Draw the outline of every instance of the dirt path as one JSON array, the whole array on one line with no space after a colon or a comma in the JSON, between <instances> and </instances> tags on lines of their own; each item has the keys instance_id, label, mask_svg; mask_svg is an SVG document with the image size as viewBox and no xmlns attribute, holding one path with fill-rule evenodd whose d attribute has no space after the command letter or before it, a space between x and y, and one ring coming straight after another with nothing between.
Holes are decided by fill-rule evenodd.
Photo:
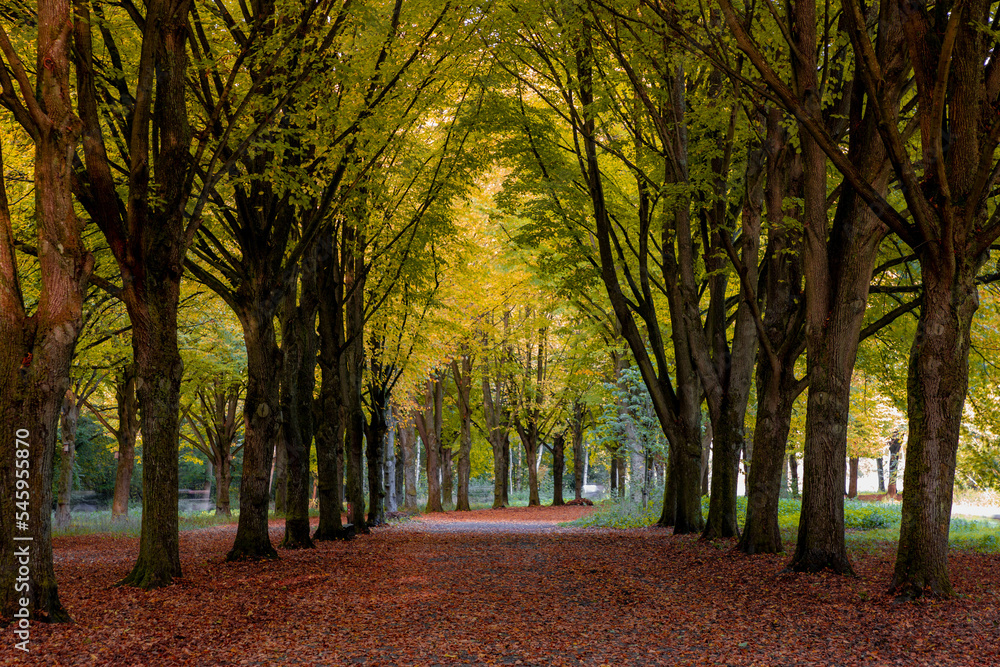
<instances>
[{"instance_id":1,"label":"dirt path","mask_svg":"<svg viewBox=\"0 0 1000 667\"><path fill-rule=\"evenodd\" d=\"M127 573L138 549L137 540L100 536L58 539L55 546L61 599L78 622L72 625L32 625L32 652L26 659L14 653L9 630L0 651L1 664L94 665L673 665L1000 665L1000 558L959 552L952 557L953 582L964 597L950 601L897 605L883 592L891 571L892 552L853 555L859 578L781 574L787 556L742 557L728 543L708 544L660 530L616 531L557 527L570 509L540 508L426 517L346 542L320 544L315 550L282 551L277 562L228 564L222 561L234 534L225 528L185 532L180 540L185 578L173 587L147 592L112 585ZM283 530L275 523L271 539L278 544Z\"/></svg>"}]
</instances>

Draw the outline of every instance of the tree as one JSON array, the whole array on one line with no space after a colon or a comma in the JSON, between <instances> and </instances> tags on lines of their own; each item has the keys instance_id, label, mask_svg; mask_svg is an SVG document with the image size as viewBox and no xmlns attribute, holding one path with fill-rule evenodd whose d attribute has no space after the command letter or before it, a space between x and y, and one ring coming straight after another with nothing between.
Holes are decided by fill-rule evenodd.
<instances>
[{"instance_id":1,"label":"tree","mask_svg":"<svg viewBox=\"0 0 1000 667\"><path fill-rule=\"evenodd\" d=\"M197 404L182 408L182 413L190 428L191 436L181 430L181 437L206 456L211 463L216 479L216 490L215 513L231 515L229 494L233 459L244 445L234 446L243 418L237 412L244 387L239 383L217 378L210 381L196 391Z\"/></svg>"},{"instance_id":2,"label":"tree","mask_svg":"<svg viewBox=\"0 0 1000 667\"><path fill-rule=\"evenodd\" d=\"M72 354L82 326L82 304L95 260L83 243L83 226L74 209L72 194L72 158L81 134L81 121L73 112L70 84L71 41L68 32L72 23L69 4L63 0L40 0L36 17L36 81L32 81L6 30L0 25L0 101L34 141L35 212L39 278L37 306L29 315L18 264L14 255L15 240L0 151L0 360L0 416L8 426L0 438L0 458L3 462L2 499L0 503L0 568L3 591L0 595L0 617L10 619L26 598L33 618L48 621L69 621L69 616L60 603L52 564L51 519L53 464L60 408L69 385ZM28 590L15 590L15 515L18 537L31 536Z\"/></svg>"},{"instance_id":3,"label":"tree","mask_svg":"<svg viewBox=\"0 0 1000 667\"><path fill-rule=\"evenodd\" d=\"M414 415L416 428L423 443L426 451L426 471L428 494L426 512L444 512L441 501L440 484L440 441L443 415L443 384L439 374L435 374L432 378L427 380L424 404Z\"/></svg>"},{"instance_id":4,"label":"tree","mask_svg":"<svg viewBox=\"0 0 1000 667\"><path fill-rule=\"evenodd\" d=\"M821 125L816 96L805 100L806 86L794 91L783 84L744 30L727 0L719 1L740 46L809 136L816 165L828 156L850 186L856 208L869 207L865 219L889 229L913 250L921 267L923 299L910 358L908 393L909 437L902 527L892 589L907 599L923 594L952 595L947 566L947 530L961 417L968 384L969 331L978 302L976 278L988 249L1000 233L1000 221L991 218L987 204L997 173L993 165L999 137L988 112L999 93L989 73L1000 66L993 44L984 38L980 27L989 23L988 2L907 6L894 2L880 4L876 31L870 31L862 8L852 0L845 3L844 23L855 56L859 103L855 107L861 117L860 91L867 97L863 127L852 132L849 154L842 153ZM917 86L916 104L919 132L919 161L911 158L906 127L900 125L904 74L911 70ZM815 3L803 2L797 5L799 33L806 41L797 48L798 58L813 52ZM885 200L883 162L888 158L912 222ZM803 66L800 71L815 81L815 71ZM853 256L841 250L839 258Z\"/></svg>"},{"instance_id":5,"label":"tree","mask_svg":"<svg viewBox=\"0 0 1000 667\"><path fill-rule=\"evenodd\" d=\"M89 376L79 379L66 391L60 412L60 426L62 450L58 483L57 506L55 518L57 527L69 526L71 518L71 501L76 443L76 433L81 407L99 385L103 378L96 371L92 371Z\"/></svg>"}]
</instances>

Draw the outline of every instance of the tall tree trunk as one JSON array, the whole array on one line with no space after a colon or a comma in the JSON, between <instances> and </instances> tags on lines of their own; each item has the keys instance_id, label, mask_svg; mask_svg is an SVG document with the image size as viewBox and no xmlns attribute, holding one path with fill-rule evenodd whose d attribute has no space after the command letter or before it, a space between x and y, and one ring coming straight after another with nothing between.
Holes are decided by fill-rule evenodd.
<instances>
[{"instance_id":1,"label":"tall tree trunk","mask_svg":"<svg viewBox=\"0 0 1000 667\"><path fill-rule=\"evenodd\" d=\"M858 479L859 457L850 457L848 462L849 468L849 483L847 492L847 496L852 499L857 497L858 493L857 485Z\"/></svg>"},{"instance_id":2,"label":"tall tree trunk","mask_svg":"<svg viewBox=\"0 0 1000 667\"><path fill-rule=\"evenodd\" d=\"M162 280L156 297L136 300L129 310L133 328L134 356L138 370L136 384L143 439L143 504L139 555L132 571L121 583L147 589L170 585L175 577L181 576L179 552L178 498L179 422L180 383L183 375L183 366L177 343L177 310L180 274L168 270L169 261L160 265ZM173 261L172 266L180 266L182 262ZM148 275L154 272L151 266Z\"/></svg>"},{"instance_id":3,"label":"tall tree trunk","mask_svg":"<svg viewBox=\"0 0 1000 667\"><path fill-rule=\"evenodd\" d=\"M791 496L794 498L799 498L800 496L798 464L797 456L793 453L788 455L789 480Z\"/></svg>"},{"instance_id":4,"label":"tall tree trunk","mask_svg":"<svg viewBox=\"0 0 1000 667\"><path fill-rule=\"evenodd\" d=\"M451 364L453 374L456 384L456 391L458 402L460 426L460 443L458 455L458 492L456 510L461 511L469 511L469 486L471 474L471 463L470 459L472 442L471 425L471 400L472 360L467 352L461 356L461 367L457 359L453 360Z\"/></svg>"},{"instance_id":5,"label":"tall tree trunk","mask_svg":"<svg viewBox=\"0 0 1000 667\"><path fill-rule=\"evenodd\" d=\"M320 252L323 259L319 268L320 291L319 312L319 364L321 373L320 394L315 404L318 487L319 522L312 539L319 540L345 539L351 537L342 525L343 469L344 426L341 389L341 356L344 345L343 310L343 294L337 257L333 250L333 240L328 234L320 240Z\"/></svg>"},{"instance_id":6,"label":"tall tree trunk","mask_svg":"<svg viewBox=\"0 0 1000 667\"><path fill-rule=\"evenodd\" d=\"M386 489L384 485L386 462L391 455L386 452L386 442L389 431L388 406L388 393L384 387L377 387L370 383L369 392L371 397L370 412L366 434L367 448L366 453L367 461L369 497L367 525L373 527L384 525L386 521ZM375 370L376 362L372 360L373 376L378 377Z\"/></svg>"},{"instance_id":7,"label":"tall tree trunk","mask_svg":"<svg viewBox=\"0 0 1000 667\"><path fill-rule=\"evenodd\" d=\"M513 463L511 455L511 450L509 436L509 431L503 434L503 443L502 447L504 459L503 476L504 480L503 485L503 492L502 507L510 506L510 494L512 491L512 483L513 481L512 468Z\"/></svg>"},{"instance_id":8,"label":"tall tree trunk","mask_svg":"<svg viewBox=\"0 0 1000 667\"><path fill-rule=\"evenodd\" d=\"M498 378L494 386L485 372L482 379L484 419L487 427L487 437L493 453L494 491L492 509L504 508L509 504L508 491L510 458L509 457L509 414L505 408L502 382Z\"/></svg>"},{"instance_id":9,"label":"tall tree trunk","mask_svg":"<svg viewBox=\"0 0 1000 667\"><path fill-rule=\"evenodd\" d=\"M79 135L79 121L72 113L69 86L69 43L65 28L71 24L68 3L44 0L38 3L37 36L37 112L32 114L35 132L34 183L40 290L35 314L27 316L14 249L14 239L3 173L4 161L0 152L0 396L0 415L4 425L0 439L0 462L3 496L0 500L0 622L6 623L24 611L37 620L58 622L70 620L59 599L52 558L51 523L53 468L60 408L70 384L70 367L75 344L82 325L82 303L94 260L81 240L82 227L76 217L71 192L72 158ZM27 642L28 636L14 635Z\"/></svg>"},{"instance_id":10,"label":"tall tree trunk","mask_svg":"<svg viewBox=\"0 0 1000 667\"><path fill-rule=\"evenodd\" d=\"M385 444L385 460L383 485L386 491L385 506L387 512L397 512L399 507L396 478L397 478L397 460L396 433L398 429L398 424L394 416L391 405L386 407L387 429Z\"/></svg>"},{"instance_id":11,"label":"tall tree trunk","mask_svg":"<svg viewBox=\"0 0 1000 667\"><path fill-rule=\"evenodd\" d=\"M438 439L440 435L441 417L441 409L443 405L443 386L439 377L436 373L433 378L428 380L424 409L416 414L416 426L426 451L426 471L428 494L426 512L443 512L441 497L440 472Z\"/></svg>"},{"instance_id":12,"label":"tall tree trunk","mask_svg":"<svg viewBox=\"0 0 1000 667\"><path fill-rule=\"evenodd\" d=\"M225 456L218 456L214 465L214 472L216 479L216 488L215 515L220 515L231 516L230 497L229 499L230 492L232 467L229 457Z\"/></svg>"},{"instance_id":13,"label":"tall tree trunk","mask_svg":"<svg viewBox=\"0 0 1000 667\"><path fill-rule=\"evenodd\" d=\"M753 456L748 477L746 520L738 548L746 554L779 553L784 551L778 520L780 498L785 495L784 474L792 457L786 458L785 448L790 428L793 404L797 394L795 390L794 363L779 363L780 375L775 374L774 367L763 358L757 367L757 417L754 435Z\"/></svg>"},{"instance_id":14,"label":"tall tree trunk","mask_svg":"<svg viewBox=\"0 0 1000 667\"><path fill-rule=\"evenodd\" d=\"M553 497L552 506L559 506L566 505L563 496L563 476L565 461L565 435L561 433L555 436L553 443Z\"/></svg>"},{"instance_id":15,"label":"tall tree trunk","mask_svg":"<svg viewBox=\"0 0 1000 667\"><path fill-rule=\"evenodd\" d=\"M364 300L366 273L363 256L358 254L365 245L364 236L349 222L345 221L343 232L344 254L343 258L344 330L345 349L341 369L341 388L345 422L345 456L347 472L347 497L350 509L350 521L357 533L368 533L365 515L365 504L363 476L364 440L365 420L362 399L362 386L365 363L364 330L365 319ZM355 212L359 221L364 212L362 205Z\"/></svg>"},{"instance_id":16,"label":"tall tree trunk","mask_svg":"<svg viewBox=\"0 0 1000 667\"><path fill-rule=\"evenodd\" d=\"M619 460L616 452L612 452L610 461L609 470L610 498L615 499L619 498L619 481L618 464Z\"/></svg>"},{"instance_id":17,"label":"tall tree trunk","mask_svg":"<svg viewBox=\"0 0 1000 667\"><path fill-rule=\"evenodd\" d=\"M270 286L261 285L249 295L238 314L243 327L247 361L248 382L244 404L245 426L243 453L243 469L240 492L240 515L234 544L227 556L228 561L278 558L269 537L268 522L270 471L273 445L278 440L280 400L280 374L274 371L282 366L281 353L277 345L273 320L274 308Z\"/></svg>"},{"instance_id":18,"label":"tall tree trunk","mask_svg":"<svg viewBox=\"0 0 1000 667\"><path fill-rule=\"evenodd\" d=\"M787 194L801 192L801 166L782 123L784 115L776 106L766 112L766 140L764 148L767 155L765 199L768 221L767 262L764 274L764 301L762 353L756 369L757 415L747 487L747 514L738 549L747 554L784 552L778 523L779 501L788 491L785 481L789 460L785 455L794 402L805 383L796 381L794 367L804 344L800 313L802 300L801 251L802 238L797 226L786 224L786 220L802 216L797 206L786 206Z\"/></svg>"},{"instance_id":19,"label":"tall tree trunk","mask_svg":"<svg viewBox=\"0 0 1000 667\"><path fill-rule=\"evenodd\" d=\"M529 498L528 507L541 506L539 493L537 460L540 446L538 428L537 423L533 420L523 425L519 418L515 417L515 425L521 440L525 457L525 465L527 472L529 491Z\"/></svg>"},{"instance_id":20,"label":"tall tree trunk","mask_svg":"<svg viewBox=\"0 0 1000 667\"><path fill-rule=\"evenodd\" d=\"M442 502L444 507L454 507L454 496L453 451L450 445L445 446L445 439L442 434L441 444L439 454L439 460L441 483L441 488Z\"/></svg>"},{"instance_id":21,"label":"tall tree trunk","mask_svg":"<svg viewBox=\"0 0 1000 667\"><path fill-rule=\"evenodd\" d=\"M878 483L878 493L882 494L886 493L884 467L884 460L882 455L876 458L877 475Z\"/></svg>"},{"instance_id":22,"label":"tall tree trunk","mask_svg":"<svg viewBox=\"0 0 1000 667\"><path fill-rule=\"evenodd\" d=\"M283 354L281 405L285 446L288 458L285 532L281 547L290 549L315 547L310 537L309 512L310 472L310 453L314 431L312 410L314 401L316 356L318 344L315 325L318 306L317 268L316 246L306 252L300 264L300 295L296 305L296 290L292 287L286 296L281 319Z\"/></svg>"},{"instance_id":23,"label":"tall tree trunk","mask_svg":"<svg viewBox=\"0 0 1000 667\"><path fill-rule=\"evenodd\" d=\"M965 262L950 255L942 261L934 251L923 251L926 255L922 256L924 299L911 351L908 378L908 417L909 425L899 545L891 589L901 597L912 599L927 593L944 597L953 596L948 567L948 539L956 461L964 404L968 386L968 359L972 318L980 303L975 278L985 256L970 259L971 252L964 252Z\"/></svg>"},{"instance_id":24,"label":"tall tree trunk","mask_svg":"<svg viewBox=\"0 0 1000 667\"><path fill-rule=\"evenodd\" d=\"M897 484L898 470L901 446L901 437L898 431L893 433L889 447L890 452L887 493L894 498L897 494Z\"/></svg>"},{"instance_id":25,"label":"tall tree trunk","mask_svg":"<svg viewBox=\"0 0 1000 667\"><path fill-rule=\"evenodd\" d=\"M114 433L118 444L116 472L112 508L112 518L124 517L128 516L128 507L132 477L135 463L135 446L139 425L139 417L135 387L137 375L134 363L128 363L116 377L115 385L118 425Z\"/></svg>"},{"instance_id":26,"label":"tall tree trunk","mask_svg":"<svg viewBox=\"0 0 1000 667\"><path fill-rule=\"evenodd\" d=\"M415 427L411 422L400 428L400 444L404 459L404 495L403 510L409 512L417 511L417 473L419 465L416 453L416 438Z\"/></svg>"},{"instance_id":27,"label":"tall tree trunk","mask_svg":"<svg viewBox=\"0 0 1000 667\"><path fill-rule=\"evenodd\" d=\"M288 461L288 447L287 438L279 431L279 436L276 442L273 455L272 472L270 476L271 489L269 494L274 496L274 513L283 517L287 510Z\"/></svg>"},{"instance_id":28,"label":"tall tree trunk","mask_svg":"<svg viewBox=\"0 0 1000 667\"><path fill-rule=\"evenodd\" d=\"M69 525L71 520L71 502L73 479L73 473L76 450L76 434L80 408L77 398L72 389L67 389L64 397L60 414L62 449L60 460L60 467L58 497L58 501L55 519L56 526L65 527Z\"/></svg>"},{"instance_id":29,"label":"tall tree trunk","mask_svg":"<svg viewBox=\"0 0 1000 667\"><path fill-rule=\"evenodd\" d=\"M710 468L712 444L713 441L711 421L704 427L702 438L702 445L700 465L701 491L702 496L709 495L710 491Z\"/></svg>"},{"instance_id":30,"label":"tall tree trunk","mask_svg":"<svg viewBox=\"0 0 1000 667\"><path fill-rule=\"evenodd\" d=\"M583 445L584 427L584 415L585 407L581 400L575 400L571 412L570 424L574 471L574 501L581 501L583 497L583 489L585 482L585 473L586 469L585 454Z\"/></svg>"}]
</instances>

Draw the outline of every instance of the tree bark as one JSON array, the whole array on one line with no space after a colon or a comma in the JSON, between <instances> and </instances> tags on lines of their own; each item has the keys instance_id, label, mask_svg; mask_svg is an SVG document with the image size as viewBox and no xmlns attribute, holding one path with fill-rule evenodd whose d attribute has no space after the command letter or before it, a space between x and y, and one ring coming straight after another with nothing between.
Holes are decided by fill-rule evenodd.
<instances>
[{"instance_id":1,"label":"tree bark","mask_svg":"<svg viewBox=\"0 0 1000 667\"><path fill-rule=\"evenodd\" d=\"M586 464L583 444L585 405L578 399L574 401L571 413L570 425L573 456L574 474L574 500L579 501L583 499L583 489L585 482L585 470Z\"/></svg>"},{"instance_id":2,"label":"tree bark","mask_svg":"<svg viewBox=\"0 0 1000 667\"><path fill-rule=\"evenodd\" d=\"M135 462L135 445L139 427L139 418L135 387L137 375L134 363L128 363L116 378L115 384L118 425L114 433L118 444L116 472L112 510L112 518L127 517L131 483Z\"/></svg>"},{"instance_id":3,"label":"tree bark","mask_svg":"<svg viewBox=\"0 0 1000 667\"><path fill-rule=\"evenodd\" d=\"M975 279L984 257L970 258L966 251L964 260L948 257L946 266L935 266L936 256L922 256L924 299L911 351L908 378L908 410L909 434L907 439L901 526L896 563L890 589L903 599L911 599L927 594L943 597L954 596L948 569L948 539L956 461L964 404L968 386L968 359L972 318L980 303Z\"/></svg>"},{"instance_id":4,"label":"tree bark","mask_svg":"<svg viewBox=\"0 0 1000 667\"><path fill-rule=\"evenodd\" d=\"M461 356L461 367L457 359L452 360L451 366L456 385L456 390L458 402L460 426L460 445L458 455L458 489L456 511L470 511L470 507L468 495L471 472L471 463L470 459L472 443L471 422L471 403L472 360L467 352Z\"/></svg>"},{"instance_id":5,"label":"tree bark","mask_svg":"<svg viewBox=\"0 0 1000 667\"><path fill-rule=\"evenodd\" d=\"M565 435L561 433L555 436L552 447L553 459L553 497L552 506L561 506L566 504L563 498L563 477L565 457Z\"/></svg>"},{"instance_id":6,"label":"tree bark","mask_svg":"<svg viewBox=\"0 0 1000 667\"><path fill-rule=\"evenodd\" d=\"M415 417L417 430L426 451L426 472L428 491L428 498L425 512L443 512L441 497L439 456L440 450L438 444L441 422L441 410L443 402L443 385L437 374L427 381L425 404L423 410L416 413Z\"/></svg>"},{"instance_id":7,"label":"tree bark","mask_svg":"<svg viewBox=\"0 0 1000 667\"><path fill-rule=\"evenodd\" d=\"M901 440L899 432L894 432L891 438L889 448L890 452L889 457L889 462L888 483L887 492L889 496L894 498L897 494L897 483L899 458L901 447Z\"/></svg>"},{"instance_id":8,"label":"tree bark","mask_svg":"<svg viewBox=\"0 0 1000 667\"><path fill-rule=\"evenodd\" d=\"M487 428L487 437L493 454L494 491L492 509L505 508L509 503L508 495L509 469L509 412L506 408L505 397L501 380L495 379L495 386L485 372L482 379L484 418Z\"/></svg>"},{"instance_id":9,"label":"tree bark","mask_svg":"<svg viewBox=\"0 0 1000 667\"><path fill-rule=\"evenodd\" d=\"M343 285L340 279L337 255L333 251L333 238L326 234L321 240L319 320L319 363L321 374L320 394L315 404L317 425L315 438L317 458L319 521L313 540L347 539L350 535L342 526L343 471L344 425L341 390L341 369L344 340L343 315Z\"/></svg>"},{"instance_id":10,"label":"tree bark","mask_svg":"<svg viewBox=\"0 0 1000 667\"><path fill-rule=\"evenodd\" d=\"M270 541L268 527L269 491L272 448L279 436L280 374L274 371L282 366L281 352L277 345L273 320L275 306L270 285L261 284L247 290L243 307L238 313L243 328L247 360L248 383L244 405L245 427L243 453L243 469L240 492L240 515L234 545L227 555L227 561L269 559L277 559L277 553Z\"/></svg>"},{"instance_id":11,"label":"tree bark","mask_svg":"<svg viewBox=\"0 0 1000 667\"><path fill-rule=\"evenodd\" d=\"M847 496L852 499L857 498L858 492L857 486L858 480L859 457L849 457L849 483L847 492Z\"/></svg>"},{"instance_id":12,"label":"tree bark","mask_svg":"<svg viewBox=\"0 0 1000 667\"><path fill-rule=\"evenodd\" d=\"M286 296L281 319L283 352L282 363L281 409L283 420L283 438L288 459L287 468L285 534L280 546L289 549L314 548L310 533L309 504L310 480L310 453L314 431L312 409L314 400L316 356L317 351L316 316L318 308L317 265L315 246L304 255L299 268L300 295L297 304L295 288L290 289Z\"/></svg>"},{"instance_id":13,"label":"tree bark","mask_svg":"<svg viewBox=\"0 0 1000 667\"><path fill-rule=\"evenodd\" d=\"M389 431L389 394L384 386L377 386L374 380L369 384L370 406L370 417L368 421L366 434L367 448L366 453L367 461L369 497L367 525L373 527L384 525L386 521L386 500L387 490L385 486L386 468L386 461L393 455L386 451L386 442ZM377 362L372 358L372 376L376 378L381 376Z\"/></svg>"},{"instance_id":14,"label":"tree bark","mask_svg":"<svg viewBox=\"0 0 1000 667\"><path fill-rule=\"evenodd\" d=\"M416 453L416 438L415 427L411 422L400 428L400 443L404 459L404 497L403 510L409 512L417 511L417 474L419 462Z\"/></svg>"},{"instance_id":15,"label":"tree bark","mask_svg":"<svg viewBox=\"0 0 1000 667\"><path fill-rule=\"evenodd\" d=\"M76 433L80 408L77 398L72 389L67 389L60 413L62 449L60 460L58 499L55 521L57 527L67 527L71 521L71 502L73 479L73 473L76 450Z\"/></svg>"},{"instance_id":16,"label":"tree bark","mask_svg":"<svg viewBox=\"0 0 1000 667\"><path fill-rule=\"evenodd\" d=\"M877 476L878 482L878 493L882 494L886 492L883 456L876 457Z\"/></svg>"},{"instance_id":17,"label":"tree bark","mask_svg":"<svg viewBox=\"0 0 1000 667\"><path fill-rule=\"evenodd\" d=\"M765 200L768 222L768 244L764 274L764 301L762 353L756 369L757 415L747 487L747 515L738 548L747 554L784 552L778 521L780 498L786 495L785 477L789 461L785 454L794 401L805 385L795 379L794 368L804 345L801 314L802 292L801 234L795 225L786 224L785 219L801 217L801 210L785 205L787 194L800 192L801 166L782 123L783 113L775 106L766 112L766 141L764 147L767 154Z\"/></svg>"},{"instance_id":18,"label":"tree bark","mask_svg":"<svg viewBox=\"0 0 1000 667\"><path fill-rule=\"evenodd\" d=\"M274 511L276 515L284 516L287 510L288 461L288 446L286 437L279 431L279 437L275 443L274 458L272 465L273 471L270 477L271 488L269 494L274 496Z\"/></svg>"}]
</instances>

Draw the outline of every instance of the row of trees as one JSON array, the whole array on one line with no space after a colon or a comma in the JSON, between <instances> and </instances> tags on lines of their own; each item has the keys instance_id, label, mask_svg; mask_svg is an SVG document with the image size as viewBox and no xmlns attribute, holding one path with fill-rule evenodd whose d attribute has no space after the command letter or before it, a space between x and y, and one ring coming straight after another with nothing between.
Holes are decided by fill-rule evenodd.
<instances>
[{"instance_id":1,"label":"row of trees","mask_svg":"<svg viewBox=\"0 0 1000 667\"><path fill-rule=\"evenodd\" d=\"M861 341L886 331L913 333L905 400L909 422L902 534L892 588L905 596L948 595L947 525L969 369L972 319L990 249L1000 230L992 199L998 126L990 112L1000 90L987 1L923 5L793 2L780 10L719 0L708 13L652 0L606 4L584 0L517 6L425 3L418 0L304 0L298 3L150 0L143 6L97 0L41 0L4 7L0 32L2 133L33 145L31 165L34 206L25 218L0 182L0 412L5 426L0 455L13 462L18 428L30 431L31 601L36 616L61 621L49 536L53 453L91 286L123 305L132 348L120 384L134 389L139 422L119 418L120 466L128 468L137 428L142 432L144 501L139 559L123 583L154 588L178 577L177 467L181 422L200 425L193 439L223 477L243 401L241 512L230 559L275 558L266 527L273 451L286 456L286 549L347 536L340 514L343 478L355 531L381 522L384 446L393 420L412 420L428 452L429 509L439 509L438 467L453 460L441 450L441 376L454 380L459 416L458 507L466 509L472 431L482 430L499 469L513 431L524 446L533 504L539 501L533 465L542 447L568 437L578 453L594 378L618 385L617 404L625 411L637 376L668 450L662 525L712 538L738 537L746 553L781 551L776 506L795 400L806 389L803 508L793 569L851 571L842 529L852 379ZM247 363L242 398L225 379L184 407L178 321L185 274L222 300L239 321ZM4 616L13 612L14 493L0 500ZM703 404L713 431L710 511L701 516ZM736 525L736 471L742 452L751 458L746 526ZM316 442L320 529L308 530L309 452ZM756 379L756 407L752 443L745 419ZM456 302L457 275L476 285ZM2 488L15 489L14 466L6 466ZM518 247L515 267L495 247ZM361 481L368 458L368 515ZM898 354L883 373L898 376Z\"/></svg>"},{"instance_id":2,"label":"row of trees","mask_svg":"<svg viewBox=\"0 0 1000 667\"><path fill-rule=\"evenodd\" d=\"M579 267L596 269L670 444L672 471L660 524L710 537L735 536L735 458L743 448L745 411L756 361L757 403L747 521L739 544L746 553L781 550L775 506L792 403L808 383L802 514L792 569L852 572L844 541L842 501L852 379L860 341L904 313L916 314L906 390L909 425L902 528L892 588L904 597L951 593L947 567L947 537L957 448L968 381L970 334L985 262L1000 230L992 199L996 178L996 46L984 36L993 16L990 2L923 5L793 2L779 8L719 1L707 11L651 1L623 4L544 3L497 16L494 32L507 47L499 63L509 77L504 93L531 178L550 189L543 194L526 182L523 196L545 209L535 219L560 231ZM710 512L704 524L697 502L700 406L707 404L715 440ZM866 308L872 292L896 295L887 308Z\"/></svg>"}]
</instances>

